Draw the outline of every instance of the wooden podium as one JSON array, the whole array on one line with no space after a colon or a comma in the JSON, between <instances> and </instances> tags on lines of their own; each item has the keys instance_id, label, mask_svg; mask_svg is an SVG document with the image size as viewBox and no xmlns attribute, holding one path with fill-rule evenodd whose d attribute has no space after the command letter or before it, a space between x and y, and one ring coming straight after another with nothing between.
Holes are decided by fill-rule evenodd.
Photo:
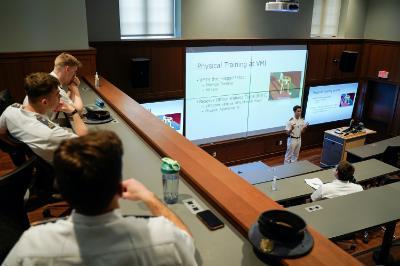
<instances>
[{"instance_id":1,"label":"wooden podium","mask_svg":"<svg viewBox=\"0 0 400 266\"><path fill-rule=\"evenodd\" d=\"M347 156L346 150L352 148L364 145L367 134L377 133L375 131L367 129L363 129L362 131L355 133L338 133L348 128L346 127L336 129L326 130L324 134L323 148L320 163L322 167L331 167L337 165L341 160L346 160Z\"/></svg>"}]
</instances>

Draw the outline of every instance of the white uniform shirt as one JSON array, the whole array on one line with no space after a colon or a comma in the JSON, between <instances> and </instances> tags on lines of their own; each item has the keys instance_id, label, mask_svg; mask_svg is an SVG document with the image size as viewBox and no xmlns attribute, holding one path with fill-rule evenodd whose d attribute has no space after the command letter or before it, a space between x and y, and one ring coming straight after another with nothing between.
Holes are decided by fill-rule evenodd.
<instances>
[{"instance_id":1,"label":"white uniform shirt","mask_svg":"<svg viewBox=\"0 0 400 266\"><path fill-rule=\"evenodd\" d=\"M4 111L0 118L0 128L7 129L13 137L23 142L29 146L32 151L43 159L50 163L52 162L54 152L62 140L70 138L77 137L77 135L58 125L50 121L47 116L25 110L21 104L13 104Z\"/></svg>"},{"instance_id":2,"label":"white uniform shirt","mask_svg":"<svg viewBox=\"0 0 400 266\"><path fill-rule=\"evenodd\" d=\"M286 129L287 131L291 130L292 126L293 125L294 125L294 129L292 131L290 135L293 137L297 138L301 137L301 132L303 128L304 128L306 124L304 120L304 119L301 118L297 119L294 117L287 122L285 130Z\"/></svg>"},{"instance_id":3,"label":"white uniform shirt","mask_svg":"<svg viewBox=\"0 0 400 266\"><path fill-rule=\"evenodd\" d=\"M58 86L61 98L60 96L60 101L68 104L73 105L73 101L70 98L67 93L62 87L63 86ZM50 120L54 121L56 116L57 112L49 111L47 114L47 115L50 119ZM26 95L23 102L23 105L27 105L28 103L28 98ZM58 79L58 78L54 71L49 74L56 78Z\"/></svg>"},{"instance_id":4,"label":"white uniform shirt","mask_svg":"<svg viewBox=\"0 0 400 266\"><path fill-rule=\"evenodd\" d=\"M98 216L84 216L75 212L66 220L58 220L54 222L31 227L24 233L5 259L4 265L110 265L197 265L194 256L194 248L193 239L185 232L176 227L173 223L163 217L145 218L123 217L118 209Z\"/></svg>"},{"instance_id":5,"label":"white uniform shirt","mask_svg":"<svg viewBox=\"0 0 400 266\"><path fill-rule=\"evenodd\" d=\"M332 198L349 194L362 191L363 189L361 185L355 184L351 182L343 181L336 179L329 183L324 184L319 187L311 196L312 201L313 201Z\"/></svg>"}]
</instances>

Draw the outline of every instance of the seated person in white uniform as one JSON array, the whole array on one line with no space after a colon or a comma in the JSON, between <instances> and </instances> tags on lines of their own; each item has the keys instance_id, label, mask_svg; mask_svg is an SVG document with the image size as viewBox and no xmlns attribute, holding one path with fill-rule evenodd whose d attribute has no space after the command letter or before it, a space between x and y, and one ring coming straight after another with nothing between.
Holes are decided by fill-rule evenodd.
<instances>
[{"instance_id":1,"label":"seated person in white uniform","mask_svg":"<svg viewBox=\"0 0 400 266\"><path fill-rule=\"evenodd\" d=\"M355 169L349 162L345 161L341 161L338 165L335 174L336 180L333 180L332 182L321 185L311 196L312 201L316 201L319 200L332 198L349 194L362 191L363 189L361 185L355 184L354 173Z\"/></svg>"},{"instance_id":2,"label":"seated person in white uniform","mask_svg":"<svg viewBox=\"0 0 400 266\"><path fill-rule=\"evenodd\" d=\"M74 209L70 217L32 227L25 232L10 252L3 265L147 265L196 265L193 240L188 229L178 217L171 211L150 191L142 184L134 179L122 180L122 156L123 152L122 143L115 133L108 131L91 132L86 136L63 141L55 152L54 165L56 176L60 191L64 198ZM119 209L119 201L121 197L128 200L143 202L154 217L142 218L132 216L124 217Z\"/></svg>"},{"instance_id":3,"label":"seated person in white uniform","mask_svg":"<svg viewBox=\"0 0 400 266\"><path fill-rule=\"evenodd\" d=\"M79 87L80 81L76 75L78 69L83 66L78 59L71 55L67 53L62 53L57 56L54 62L54 69L50 74L59 80L60 83L59 88L61 99L61 101L68 104L73 106L80 114L83 109L83 102L79 91ZM47 114L51 120L55 120L55 118L57 113L52 110ZM25 105L27 102L27 96L24 101Z\"/></svg>"},{"instance_id":4,"label":"seated person in white uniform","mask_svg":"<svg viewBox=\"0 0 400 266\"><path fill-rule=\"evenodd\" d=\"M47 73L32 73L25 78L25 90L29 101L25 105L14 104L8 107L3 113L0 118L0 130L5 132L7 129L12 136L28 145L33 152L46 161L51 163L54 151L62 140L87 134L87 129L76 109L71 105L60 101L60 95L58 87L59 81L54 77ZM71 117L74 125L75 133L71 132L55 123L50 121L46 114L48 111L62 111Z\"/></svg>"}]
</instances>

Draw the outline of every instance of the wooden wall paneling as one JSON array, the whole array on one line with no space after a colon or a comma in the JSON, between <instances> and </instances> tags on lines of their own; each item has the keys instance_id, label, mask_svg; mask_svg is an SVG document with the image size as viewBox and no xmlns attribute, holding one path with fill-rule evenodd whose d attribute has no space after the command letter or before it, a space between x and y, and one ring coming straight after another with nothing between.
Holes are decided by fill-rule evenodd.
<instances>
[{"instance_id":1,"label":"wooden wall paneling","mask_svg":"<svg viewBox=\"0 0 400 266\"><path fill-rule=\"evenodd\" d=\"M184 80L183 76L184 66L184 60L183 47L175 46L170 47L153 45L151 43L140 45L127 42L123 42L119 44L101 45L97 45L98 53L98 61L100 74L111 80L126 93L134 99L140 102L165 99L179 98L184 96ZM146 58L150 59L150 83L148 88L132 88L132 75L133 69L131 63L131 58Z\"/></svg>"},{"instance_id":2,"label":"wooden wall paneling","mask_svg":"<svg viewBox=\"0 0 400 266\"><path fill-rule=\"evenodd\" d=\"M152 50L151 75L152 77L152 94L150 97L154 99L160 98L164 99L180 97L184 97L184 84L183 73L185 68L184 63L184 59L183 48L174 46L175 47L153 47Z\"/></svg>"},{"instance_id":3,"label":"wooden wall paneling","mask_svg":"<svg viewBox=\"0 0 400 266\"><path fill-rule=\"evenodd\" d=\"M207 144L205 145L201 145L200 147L209 154L213 157L217 159L219 161L224 163L229 161L228 155L227 148L229 145L230 144L223 144L215 145L211 144Z\"/></svg>"},{"instance_id":4,"label":"wooden wall paneling","mask_svg":"<svg viewBox=\"0 0 400 266\"><path fill-rule=\"evenodd\" d=\"M374 79L377 78L379 70L384 70L389 71L389 76L388 81L396 82L400 82L400 77L395 75L398 74L399 69L398 65L400 60L400 45L388 44L375 43L373 44L369 44L368 62L365 62L368 66L365 73L366 77Z\"/></svg>"},{"instance_id":5,"label":"wooden wall paneling","mask_svg":"<svg viewBox=\"0 0 400 266\"><path fill-rule=\"evenodd\" d=\"M25 92L23 87L23 83L24 75L23 66L19 59L7 59L5 60L0 60L0 91L7 89L9 90L13 100L17 102L21 102L25 96Z\"/></svg>"},{"instance_id":6,"label":"wooden wall paneling","mask_svg":"<svg viewBox=\"0 0 400 266\"><path fill-rule=\"evenodd\" d=\"M264 158L266 154L275 154L282 153L286 151L287 135L285 131L281 131L283 132L274 133L266 136L264 136L263 140L264 148L264 152L263 156Z\"/></svg>"},{"instance_id":7,"label":"wooden wall paneling","mask_svg":"<svg viewBox=\"0 0 400 266\"><path fill-rule=\"evenodd\" d=\"M361 64L360 69L360 73L359 78L361 78L366 79L368 75L367 76L369 66L368 65L370 55L371 45L372 44L364 43L362 50L362 55L360 59Z\"/></svg>"},{"instance_id":8,"label":"wooden wall paneling","mask_svg":"<svg viewBox=\"0 0 400 266\"><path fill-rule=\"evenodd\" d=\"M25 96L25 92L23 86L25 76L34 72L52 72L55 57L63 51L46 51L44 52L22 52L0 53L0 90L9 89L12 97L18 102L22 102ZM93 75L96 68L96 61L95 56L97 51L91 48L86 50L77 50L65 51L77 57L83 64L83 65L78 74L91 74Z\"/></svg>"},{"instance_id":9,"label":"wooden wall paneling","mask_svg":"<svg viewBox=\"0 0 400 266\"><path fill-rule=\"evenodd\" d=\"M343 51L345 50L345 44L327 44L328 48L326 60L326 64L324 76L325 79L334 79L341 78L341 72L339 68L339 64L342 52Z\"/></svg>"},{"instance_id":10,"label":"wooden wall paneling","mask_svg":"<svg viewBox=\"0 0 400 266\"><path fill-rule=\"evenodd\" d=\"M33 58L28 58L24 60L23 61L23 70L25 75L36 72L47 72L47 73L52 71L54 66L54 57L53 60L48 60L51 58L47 57L35 57Z\"/></svg>"},{"instance_id":11,"label":"wooden wall paneling","mask_svg":"<svg viewBox=\"0 0 400 266\"><path fill-rule=\"evenodd\" d=\"M79 69L78 74L79 76L86 75L95 75L93 74L97 71L96 68L96 56L94 55L80 55L82 56L78 56L77 55L78 61L79 59L83 66ZM93 77L94 79L94 76Z\"/></svg>"},{"instance_id":12,"label":"wooden wall paneling","mask_svg":"<svg viewBox=\"0 0 400 266\"><path fill-rule=\"evenodd\" d=\"M99 75L107 79L112 80L118 86L122 89L123 91L124 87L123 85L119 79L120 74L119 71L119 66L120 65L116 64L115 60L118 56L118 54L119 48L115 46L98 46L97 48L96 46L97 53L96 57L97 65L97 71Z\"/></svg>"},{"instance_id":13,"label":"wooden wall paneling","mask_svg":"<svg viewBox=\"0 0 400 266\"><path fill-rule=\"evenodd\" d=\"M309 44L308 47L307 70L306 81L310 83L316 81L321 80L324 76L326 65L326 61L328 48L326 44Z\"/></svg>"}]
</instances>

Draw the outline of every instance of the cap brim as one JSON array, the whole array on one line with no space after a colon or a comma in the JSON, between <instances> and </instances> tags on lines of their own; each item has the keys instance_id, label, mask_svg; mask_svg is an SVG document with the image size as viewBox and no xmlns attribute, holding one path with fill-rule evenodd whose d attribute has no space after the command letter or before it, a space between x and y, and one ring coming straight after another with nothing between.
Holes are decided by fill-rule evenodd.
<instances>
[{"instance_id":1,"label":"cap brim","mask_svg":"<svg viewBox=\"0 0 400 266\"><path fill-rule=\"evenodd\" d=\"M100 120L94 119L90 119L85 116L82 119L85 124L101 124L110 122L115 119L110 115L110 117L106 119Z\"/></svg>"},{"instance_id":2,"label":"cap brim","mask_svg":"<svg viewBox=\"0 0 400 266\"><path fill-rule=\"evenodd\" d=\"M253 246L257 256L262 260L264 259L268 260L270 258L278 259L285 258L293 258L302 256L310 252L312 248L314 243L312 235L308 232L307 228L304 232L302 240L295 244L291 245L278 241L273 241L273 248L270 252L266 253L262 252L260 248L260 243L262 239L266 239L266 237L261 234L258 223L254 223L250 229L248 235L249 240Z\"/></svg>"}]
</instances>

